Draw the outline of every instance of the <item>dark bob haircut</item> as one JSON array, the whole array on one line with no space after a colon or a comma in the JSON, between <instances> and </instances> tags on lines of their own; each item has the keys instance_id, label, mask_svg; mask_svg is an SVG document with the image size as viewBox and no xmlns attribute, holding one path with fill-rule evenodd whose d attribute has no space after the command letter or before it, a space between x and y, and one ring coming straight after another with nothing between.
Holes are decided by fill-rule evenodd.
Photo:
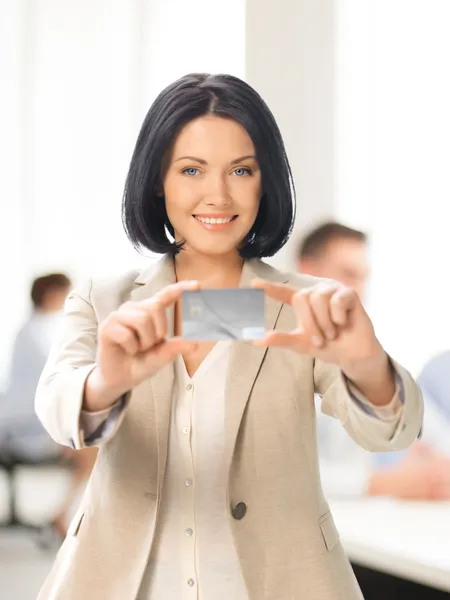
<instances>
[{"instance_id":1,"label":"dark bob haircut","mask_svg":"<svg viewBox=\"0 0 450 600\"><path fill-rule=\"evenodd\" d=\"M262 179L262 195L256 221L239 251L243 258L269 257L276 253L288 240L292 231L295 215L295 190L291 171L281 134L272 113L257 92L240 79L229 75L190 74L181 78L164 89L155 100L146 116L137 140L127 177L122 206L122 219L127 236L138 250L146 249L158 253L178 253L183 244L172 242L168 233L174 238L174 229L169 220L161 193L164 174L163 165L181 129L192 120L207 115L213 115L234 120L246 130L254 145Z\"/></svg>"}]
</instances>

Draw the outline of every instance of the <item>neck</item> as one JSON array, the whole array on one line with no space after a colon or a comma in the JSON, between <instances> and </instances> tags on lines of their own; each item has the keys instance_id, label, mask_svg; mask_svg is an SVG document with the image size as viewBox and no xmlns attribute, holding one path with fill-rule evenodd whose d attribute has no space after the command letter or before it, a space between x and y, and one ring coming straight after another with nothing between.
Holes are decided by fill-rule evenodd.
<instances>
[{"instance_id":1,"label":"neck","mask_svg":"<svg viewBox=\"0 0 450 600\"><path fill-rule=\"evenodd\" d=\"M181 250L175 257L175 269L177 280L196 280L206 288L237 287L241 279L242 269L244 261L237 252L226 255L204 255L190 252L189 250Z\"/></svg>"}]
</instances>

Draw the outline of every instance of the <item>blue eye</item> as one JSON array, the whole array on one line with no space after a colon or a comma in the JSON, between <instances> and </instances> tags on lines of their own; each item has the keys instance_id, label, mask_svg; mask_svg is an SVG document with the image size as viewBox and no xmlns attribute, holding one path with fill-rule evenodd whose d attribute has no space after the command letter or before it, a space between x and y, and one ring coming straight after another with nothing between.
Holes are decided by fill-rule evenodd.
<instances>
[{"instance_id":1,"label":"blue eye","mask_svg":"<svg viewBox=\"0 0 450 600\"><path fill-rule=\"evenodd\" d=\"M192 177L198 174L199 170L196 168L190 167L192 168L188 168L182 171L182 173Z\"/></svg>"},{"instance_id":2,"label":"blue eye","mask_svg":"<svg viewBox=\"0 0 450 600\"><path fill-rule=\"evenodd\" d=\"M234 172L237 176L241 177L247 175L251 175L252 173L251 169L247 168L236 168Z\"/></svg>"}]
</instances>

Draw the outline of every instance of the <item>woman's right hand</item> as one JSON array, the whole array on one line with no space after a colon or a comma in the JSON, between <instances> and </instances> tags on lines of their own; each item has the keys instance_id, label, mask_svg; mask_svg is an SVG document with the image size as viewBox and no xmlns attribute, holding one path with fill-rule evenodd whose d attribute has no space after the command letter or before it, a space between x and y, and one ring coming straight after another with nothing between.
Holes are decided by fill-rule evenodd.
<instances>
[{"instance_id":1,"label":"woman's right hand","mask_svg":"<svg viewBox=\"0 0 450 600\"><path fill-rule=\"evenodd\" d=\"M198 283L184 281L167 286L150 299L137 302L127 302L108 316L98 328L97 365L86 380L83 409L92 413L109 408L124 394L128 392L145 380L151 377L161 368L175 359L178 354L190 352L195 348L195 344L176 337L166 339L167 331L166 309L178 301L183 291L198 289Z\"/></svg>"}]
</instances>

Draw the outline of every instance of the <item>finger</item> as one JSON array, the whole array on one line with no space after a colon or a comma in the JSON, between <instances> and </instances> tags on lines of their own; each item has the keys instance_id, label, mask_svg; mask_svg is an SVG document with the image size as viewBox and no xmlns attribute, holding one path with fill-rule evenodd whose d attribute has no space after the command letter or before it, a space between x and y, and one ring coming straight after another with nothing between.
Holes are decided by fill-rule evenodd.
<instances>
[{"instance_id":1,"label":"finger","mask_svg":"<svg viewBox=\"0 0 450 600\"><path fill-rule=\"evenodd\" d=\"M144 351L150 348L158 342L153 316L136 304L134 305L124 305L117 313L115 317L116 321L130 329L134 330L136 336L139 343L139 350Z\"/></svg>"},{"instance_id":2,"label":"finger","mask_svg":"<svg viewBox=\"0 0 450 600\"><path fill-rule=\"evenodd\" d=\"M297 291L297 290L285 285L266 281L267 280L254 280L251 282L251 286L258 289L263 289L267 295L274 299L287 304L291 304L293 297Z\"/></svg>"},{"instance_id":3,"label":"finger","mask_svg":"<svg viewBox=\"0 0 450 600\"><path fill-rule=\"evenodd\" d=\"M199 289L199 281L181 281L167 286L157 293L156 293L154 297L143 301L141 303L144 307L148 306L151 308L156 301L161 308L167 308L173 305L181 296L184 291L189 291Z\"/></svg>"},{"instance_id":4,"label":"finger","mask_svg":"<svg viewBox=\"0 0 450 600\"><path fill-rule=\"evenodd\" d=\"M300 291L293 295L292 306L296 315L298 326L310 340L311 344L316 347L324 346L325 334L320 327L317 322L310 303L309 292L307 291Z\"/></svg>"},{"instance_id":5,"label":"finger","mask_svg":"<svg viewBox=\"0 0 450 600\"><path fill-rule=\"evenodd\" d=\"M148 353L147 358L153 365L157 363L158 368L170 363L180 354L187 354L195 350L198 347L196 343L184 340L178 337L175 337L165 340L158 344Z\"/></svg>"},{"instance_id":6,"label":"finger","mask_svg":"<svg viewBox=\"0 0 450 600\"><path fill-rule=\"evenodd\" d=\"M340 287L331 297L329 302L331 319L337 326L346 326L348 323L349 314L355 307L358 301L357 293L352 288Z\"/></svg>"},{"instance_id":7,"label":"finger","mask_svg":"<svg viewBox=\"0 0 450 600\"><path fill-rule=\"evenodd\" d=\"M166 337L168 328L167 323L167 319L166 308L162 306L158 300L155 300L149 313L152 320L155 331L156 339L157 343L161 341Z\"/></svg>"},{"instance_id":8,"label":"finger","mask_svg":"<svg viewBox=\"0 0 450 600\"><path fill-rule=\"evenodd\" d=\"M117 322L110 324L107 329L105 327L105 336L106 340L122 348L128 355L134 355L139 352L139 341L136 336L134 330L127 327Z\"/></svg>"},{"instance_id":9,"label":"finger","mask_svg":"<svg viewBox=\"0 0 450 600\"><path fill-rule=\"evenodd\" d=\"M268 333L264 338L254 341L254 344L258 346L268 346L289 348L300 352L307 353L310 346L309 338L300 330L294 330L290 332L281 332L273 331Z\"/></svg>"},{"instance_id":10,"label":"finger","mask_svg":"<svg viewBox=\"0 0 450 600\"><path fill-rule=\"evenodd\" d=\"M309 294L309 303L315 320L318 326L328 340L330 341L334 340L337 334L337 327L333 322L331 317L330 300L333 290L328 287L323 289L319 286Z\"/></svg>"}]
</instances>

